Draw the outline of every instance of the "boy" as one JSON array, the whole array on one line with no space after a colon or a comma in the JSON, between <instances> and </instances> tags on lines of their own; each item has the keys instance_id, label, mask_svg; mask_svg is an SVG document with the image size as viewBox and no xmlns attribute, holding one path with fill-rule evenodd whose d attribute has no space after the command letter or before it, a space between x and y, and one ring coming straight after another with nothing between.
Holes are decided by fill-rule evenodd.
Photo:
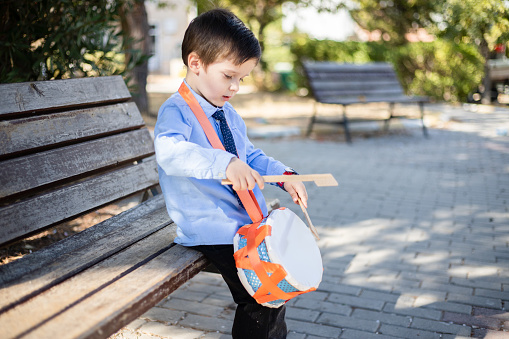
<instances>
[{"instance_id":1,"label":"boy","mask_svg":"<svg viewBox=\"0 0 509 339\"><path fill-rule=\"evenodd\" d=\"M244 77L248 76L260 59L261 51L258 41L253 34L237 17L227 10L217 9L202 14L193 20L186 31L182 46L182 57L188 71L184 83L203 109L227 151L214 149L209 142L201 126L188 105L179 93L172 95L160 108L155 129L155 145L160 181L169 215L178 224L176 242L202 252L220 271L232 294L237 306L232 332L233 338L286 338L285 307L267 308L257 303L248 293L239 280L233 256L233 236L242 225L253 223L240 203L234 191L249 189L253 191L264 215L268 215L266 205L260 190L264 188L263 175L297 174L281 163L267 156L260 150L255 148L247 137L245 124L228 101L236 94ZM297 204L299 196L307 206L307 193L303 184L299 182L280 184ZM230 179L234 187L222 185L220 179Z\"/></svg>"}]
</instances>

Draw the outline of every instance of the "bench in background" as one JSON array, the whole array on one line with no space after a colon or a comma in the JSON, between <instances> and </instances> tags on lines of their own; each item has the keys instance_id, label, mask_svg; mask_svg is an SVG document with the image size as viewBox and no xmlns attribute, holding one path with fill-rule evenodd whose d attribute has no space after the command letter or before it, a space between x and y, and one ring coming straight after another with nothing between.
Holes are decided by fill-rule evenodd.
<instances>
[{"instance_id":1,"label":"bench in background","mask_svg":"<svg viewBox=\"0 0 509 339\"><path fill-rule=\"evenodd\" d=\"M415 103L419 105L422 128L424 136L428 136L427 130L423 120L424 116L424 103L428 101L428 97L406 96L392 66L387 63L346 64L331 62L303 62L304 70L314 97L316 101L313 115L308 126L307 135L311 135L314 123L335 124L343 125L346 140L351 143L351 135L349 129L349 123L360 121L366 121L366 119L350 119L345 112L348 105L381 102L387 102L389 106L389 116L384 119L384 129L387 130L391 119L396 118L409 118L405 115L394 115L394 104L399 103ZM317 107L316 103L342 105L343 109L341 119L334 119L317 117Z\"/></svg>"},{"instance_id":2,"label":"bench in background","mask_svg":"<svg viewBox=\"0 0 509 339\"><path fill-rule=\"evenodd\" d=\"M111 77L86 78L0 85L0 243L5 245L130 196L152 189L159 184L152 138L121 77ZM200 253L173 243L176 227L167 214L163 197L161 193L124 212L68 238L0 267L0 338L106 338L145 312L209 264Z\"/></svg>"}]
</instances>

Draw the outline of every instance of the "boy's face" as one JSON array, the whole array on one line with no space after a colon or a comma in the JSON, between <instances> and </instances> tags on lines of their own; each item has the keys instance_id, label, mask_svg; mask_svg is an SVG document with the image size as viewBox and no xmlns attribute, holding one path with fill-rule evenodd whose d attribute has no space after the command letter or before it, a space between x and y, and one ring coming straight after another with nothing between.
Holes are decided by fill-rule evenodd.
<instances>
[{"instance_id":1,"label":"boy's face","mask_svg":"<svg viewBox=\"0 0 509 339\"><path fill-rule=\"evenodd\" d=\"M193 72L197 75L196 81L192 87L195 91L203 97L210 103L215 106L221 107L235 95L239 91L239 87L244 77L248 76L257 64L257 59L251 59L240 65L235 65L232 61L228 60L217 61L207 66L205 70L203 66Z\"/></svg>"}]
</instances>

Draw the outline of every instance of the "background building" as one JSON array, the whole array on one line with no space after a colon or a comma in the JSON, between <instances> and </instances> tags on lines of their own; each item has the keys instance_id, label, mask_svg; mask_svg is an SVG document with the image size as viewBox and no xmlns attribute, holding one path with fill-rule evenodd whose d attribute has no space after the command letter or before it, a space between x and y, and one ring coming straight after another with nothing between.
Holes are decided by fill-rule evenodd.
<instances>
[{"instance_id":1,"label":"background building","mask_svg":"<svg viewBox=\"0 0 509 339\"><path fill-rule=\"evenodd\" d=\"M162 6L157 2L153 1L147 1L145 2L150 28L150 35L153 47L152 56L149 60L149 72L153 74L158 74L176 76L183 76L183 63L181 57L181 45L184 35L186 29L190 20L196 16L196 9L188 0L174 0L169 4Z\"/></svg>"}]
</instances>

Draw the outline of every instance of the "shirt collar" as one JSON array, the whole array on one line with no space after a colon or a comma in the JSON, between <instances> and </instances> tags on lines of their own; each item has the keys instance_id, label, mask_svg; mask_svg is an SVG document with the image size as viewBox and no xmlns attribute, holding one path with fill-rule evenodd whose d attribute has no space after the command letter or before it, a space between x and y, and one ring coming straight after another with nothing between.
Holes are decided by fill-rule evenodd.
<instances>
[{"instance_id":1,"label":"shirt collar","mask_svg":"<svg viewBox=\"0 0 509 339\"><path fill-rule=\"evenodd\" d=\"M224 110L224 106L222 107L217 107L211 104L204 98L192 89L190 85L187 83L185 79L184 78L184 82L194 96L195 97L202 108L208 119L209 118L217 111L220 110Z\"/></svg>"}]
</instances>

